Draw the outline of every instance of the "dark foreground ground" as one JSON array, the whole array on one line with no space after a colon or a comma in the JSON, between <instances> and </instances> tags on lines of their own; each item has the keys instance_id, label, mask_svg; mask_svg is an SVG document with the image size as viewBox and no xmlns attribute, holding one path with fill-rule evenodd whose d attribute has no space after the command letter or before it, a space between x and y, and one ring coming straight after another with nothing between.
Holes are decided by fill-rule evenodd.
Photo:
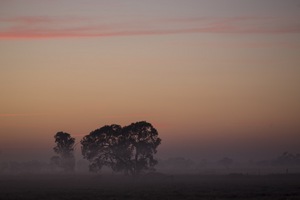
<instances>
[{"instance_id":1,"label":"dark foreground ground","mask_svg":"<svg viewBox=\"0 0 300 200\"><path fill-rule=\"evenodd\" d=\"M282 200L289 199L300 199L300 175L291 175L266 175L262 176L232 175L207 176L193 175L176 175L172 176L158 175L147 176L136 179L120 176L102 176L80 175L4 175L0 176L0 199L6 200L17 199L41 199L45 200L56 199L76 199L92 200L101 199L140 199L144 200L151 199L173 199L171 200L181 199L276 199Z\"/></svg>"}]
</instances>

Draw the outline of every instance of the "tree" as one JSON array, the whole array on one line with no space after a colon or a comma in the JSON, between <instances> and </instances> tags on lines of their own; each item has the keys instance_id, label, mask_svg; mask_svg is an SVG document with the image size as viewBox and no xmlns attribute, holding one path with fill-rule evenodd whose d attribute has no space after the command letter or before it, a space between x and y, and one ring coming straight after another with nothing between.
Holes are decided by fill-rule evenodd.
<instances>
[{"instance_id":1,"label":"tree","mask_svg":"<svg viewBox=\"0 0 300 200\"><path fill-rule=\"evenodd\" d=\"M74 149L75 142L75 138L71 137L72 136L68 133L63 132L59 132L54 136L55 140L56 146L53 148L55 153L57 153L60 157L60 167L61 167L66 171L74 171L75 167Z\"/></svg>"},{"instance_id":2,"label":"tree","mask_svg":"<svg viewBox=\"0 0 300 200\"><path fill-rule=\"evenodd\" d=\"M82 147L81 148L83 157L90 162L89 170L93 172L99 172L103 166L108 166L113 168L117 164L115 152L117 147L118 138L121 134L122 129L120 125L114 124L110 126L107 125L93 131L82 139L81 142Z\"/></svg>"},{"instance_id":3,"label":"tree","mask_svg":"<svg viewBox=\"0 0 300 200\"><path fill-rule=\"evenodd\" d=\"M104 126L92 132L81 140L83 157L90 161L90 171L97 172L104 166L110 167L114 172L124 172L125 174L138 175L143 171L154 170L154 167L157 163L153 155L157 152L157 148L161 141L155 128L149 123L143 121L143 122L132 123L132 124L123 128L121 126L114 124L110 126Z\"/></svg>"},{"instance_id":4,"label":"tree","mask_svg":"<svg viewBox=\"0 0 300 200\"><path fill-rule=\"evenodd\" d=\"M140 122L137 122L123 128L123 133L127 139L129 144L128 148L129 148L131 152L129 160L129 165L126 166L128 171L133 175L139 175L143 171L154 171L154 166L158 163L154 156L157 152L157 147L161 144L161 140L158 136L158 132L150 123L143 121Z\"/></svg>"}]
</instances>

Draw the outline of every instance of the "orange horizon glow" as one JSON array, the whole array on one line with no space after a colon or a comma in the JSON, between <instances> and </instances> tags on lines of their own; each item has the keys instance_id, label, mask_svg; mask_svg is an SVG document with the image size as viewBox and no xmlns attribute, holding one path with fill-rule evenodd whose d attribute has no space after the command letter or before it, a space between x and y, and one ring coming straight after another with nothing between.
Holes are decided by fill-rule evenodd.
<instances>
[{"instance_id":1,"label":"orange horizon glow","mask_svg":"<svg viewBox=\"0 0 300 200\"><path fill-rule=\"evenodd\" d=\"M84 3L78 0L55 1L16 0L12 1L0 1L0 144L3 155L12 158L20 158L42 157L43 153L48 156L52 154L53 137L56 132L63 131L75 136L77 141L83 136L104 125L118 124L122 126L139 121L146 121L153 124L162 139L159 156L190 155L199 158L208 155L259 155L264 152L269 155L276 155L283 151L299 151L300 128L299 124L300 114L300 67L300 42L299 9L296 3L291 1L267 0L263 2L258 0L238 2L234 0L192 0L181 1L167 0L161 2L141 0L130 0L122 2L116 0L106 1L90 0Z\"/></svg>"}]
</instances>

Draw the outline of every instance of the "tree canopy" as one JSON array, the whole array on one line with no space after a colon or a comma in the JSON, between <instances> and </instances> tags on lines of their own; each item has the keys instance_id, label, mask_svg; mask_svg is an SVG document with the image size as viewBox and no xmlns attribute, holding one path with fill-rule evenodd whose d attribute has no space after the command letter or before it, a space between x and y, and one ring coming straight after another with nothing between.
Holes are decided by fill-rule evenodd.
<instances>
[{"instance_id":1,"label":"tree canopy","mask_svg":"<svg viewBox=\"0 0 300 200\"><path fill-rule=\"evenodd\" d=\"M60 166L61 167L66 171L74 171L75 165L75 159L73 154L74 150L75 138L71 137L72 136L68 133L62 132L57 132L54 137L55 139L56 146L53 148L54 152L58 154L60 161L56 160L57 164L58 162Z\"/></svg>"},{"instance_id":2,"label":"tree canopy","mask_svg":"<svg viewBox=\"0 0 300 200\"><path fill-rule=\"evenodd\" d=\"M108 166L113 167L116 165L116 159L113 157L116 157L114 151L118 141L118 136L120 136L122 130L121 126L117 125L114 124L109 126L107 125L93 131L88 135L84 137L81 141L82 147L82 153L84 158L90 161L90 171L97 172L104 166Z\"/></svg>"},{"instance_id":3,"label":"tree canopy","mask_svg":"<svg viewBox=\"0 0 300 200\"><path fill-rule=\"evenodd\" d=\"M107 125L93 131L88 135L87 135L81 140L83 157L90 161L90 171L97 172L104 166L110 167L113 171L133 175L137 175L145 171L152 171L157 162L154 158L154 154L157 152L157 148L161 142L161 140L158 136L158 132L150 123L143 121L139 122L136 122L122 128L120 125L113 124L109 126Z\"/></svg>"}]
</instances>

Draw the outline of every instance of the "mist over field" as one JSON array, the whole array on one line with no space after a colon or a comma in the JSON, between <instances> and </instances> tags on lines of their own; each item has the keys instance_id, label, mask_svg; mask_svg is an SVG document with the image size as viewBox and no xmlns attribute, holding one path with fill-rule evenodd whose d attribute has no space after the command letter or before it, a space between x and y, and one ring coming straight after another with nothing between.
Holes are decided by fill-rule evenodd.
<instances>
[{"instance_id":1,"label":"mist over field","mask_svg":"<svg viewBox=\"0 0 300 200\"><path fill-rule=\"evenodd\" d=\"M0 199L173 199L300 199L300 91L300 23L300 4L298 0L158 0L62 0L58 1L36 0L0 0Z\"/></svg>"}]
</instances>

